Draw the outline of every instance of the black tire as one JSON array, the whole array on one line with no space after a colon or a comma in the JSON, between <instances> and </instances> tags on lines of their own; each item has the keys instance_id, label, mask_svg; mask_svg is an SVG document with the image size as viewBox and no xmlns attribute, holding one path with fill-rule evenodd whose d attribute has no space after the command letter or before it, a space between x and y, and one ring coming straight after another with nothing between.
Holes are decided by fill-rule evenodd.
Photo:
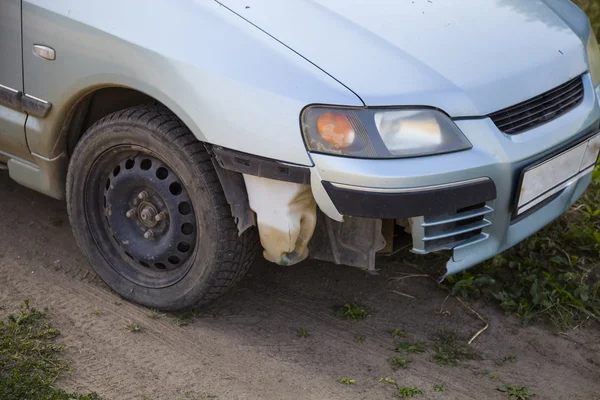
<instances>
[{"instance_id":1,"label":"black tire","mask_svg":"<svg viewBox=\"0 0 600 400\"><path fill-rule=\"evenodd\" d=\"M184 124L167 109L159 105L144 105L113 113L100 120L87 130L77 145L70 161L67 178L67 206L70 220L77 243L98 275L115 291L126 299L149 307L171 311L180 310L211 301L225 292L245 274L258 250L258 236L255 229L249 229L240 236L210 157L202 143L198 142ZM157 229L143 225L147 223L160 224L160 233L154 238L144 238L145 231ZM166 211L166 220L162 221L153 216L162 208ZM155 262L173 253L169 262L175 259L176 263ZM131 206L132 211L127 218L122 215ZM174 181L168 187L169 193L164 190L169 180ZM178 192L170 189L180 182ZM138 187L147 188L142 191L135 197ZM187 203L184 212L180 211L183 203ZM182 246L181 237L188 241Z\"/></svg>"}]
</instances>

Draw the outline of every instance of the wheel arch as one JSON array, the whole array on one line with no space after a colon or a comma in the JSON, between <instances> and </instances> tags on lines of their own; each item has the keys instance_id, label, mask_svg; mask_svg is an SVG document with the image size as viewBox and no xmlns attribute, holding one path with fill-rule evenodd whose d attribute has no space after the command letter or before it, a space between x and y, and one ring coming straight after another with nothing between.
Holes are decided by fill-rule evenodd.
<instances>
[{"instance_id":1,"label":"wheel arch","mask_svg":"<svg viewBox=\"0 0 600 400\"><path fill-rule=\"evenodd\" d=\"M11 158L8 163L11 178L26 187L57 199L64 199L67 168L72 151L88 127L98 120L114 112L142 104L160 104L181 119L199 141L205 142L204 137L187 114L181 109L175 101L152 85L139 84L135 79L128 80L131 85L124 85L118 82L122 79L117 76L112 80L105 76L90 76L82 82L78 81L69 88L64 89L59 97L54 100L49 115L44 118L29 116L26 127L27 144L33 157L34 164L17 158Z\"/></svg>"},{"instance_id":2,"label":"wheel arch","mask_svg":"<svg viewBox=\"0 0 600 400\"><path fill-rule=\"evenodd\" d=\"M60 132L54 144L52 153L65 153L69 158L78 141L88 128L102 118L117 111L144 104L159 104L181 119L199 141L205 142L204 136L197 128L189 123L189 119L182 109L173 105L169 98L157 93L150 93L132 86L127 86L111 84L82 89L68 101L63 108L68 111L62 113L61 121L57 124Z\"/></svg>"},{"instance_id":3,"label":"wheel arch","mask_svg":"<svg viewBox=\"0 0 600 400\"><path fill-rule=\"evenodd\" d=\"M107 85L88 90L72 101L69 110L64 117L61 126L61 134L56 145L61 150L61 154L66 154L65 161L70 158L75 147L88 128L101 119L115 112L140 105L147 104L159 104L177 117L182 120L174 111L156 98L146 93L131 87L112 85ZM255 225L253 214L249 207L247 193L241 173L227 171L220 167L218 163L214 162L216 171L228 202L231 206L232 213L237 222L240 235L251 226ZM53 174L61 181L56 183L59 187L63 187L66 177L66 168L61 168L61 174ZM211 146L205 141L201 140L202 136L192 129L183 121L194 136L210 150Z\"/></svg>"},{"instance_id":4,"label":"wheel arch","mask_svg":"<svg viewBox=\"0 0 600 400\"><path fill-rule=\"evenodd\" d=\"M87 129L100 119L114 112L122 110L131 107L148 103L161 103L153 97L143 92L129 87L117 86L104 86L90 90L76 98L65 117L61 126L61 131L65 133L59 137L56 146L70 158L71 155L76 145Z\"/></svg>"}]
</instances>

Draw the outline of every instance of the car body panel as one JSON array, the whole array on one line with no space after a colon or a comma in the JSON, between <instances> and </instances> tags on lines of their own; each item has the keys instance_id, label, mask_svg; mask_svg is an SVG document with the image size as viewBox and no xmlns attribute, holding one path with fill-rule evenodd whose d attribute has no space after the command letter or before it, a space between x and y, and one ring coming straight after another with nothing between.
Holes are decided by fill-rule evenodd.
<instances>
[{"instance_id":1,"label":"car body panel","mask_svg":"<svg viewBox=\"0 0 600 400\"><path fill-rule=\"evenodd\" d=\"M587 70L585 48L580 38L572 32L569 25L541 0L458 0L450 2L419 0L412 1L362 0L350 2L339 0L293 0L277 2L266 0L219 0L226 6L298 52L354 91L369 106L416 105L434 106L454 117L482 116L526 100L566 82ZM570 13L584 14L574 6Z\"/></svg>"},{"instance_id":2,"label":"car body panel","mask_svg":"<svg viewBox=\"0 0 600 400\"><path fill-rule=\"evenodd\" d=\"M23 81L22 77L21 36L21 28L20 24L21 18L21 13L20 0L3 0L0 4L0 40L0 50L2 51L0 59L0 84L11 88L18 91L23 91L22 87Z\"/></svg>"},{"instance_id":3,"label":"car body panel","mask_svg":"<svg viewBox=\"0 0 600 400\"><path fill-rule=\"evenodd\" d=\"M21 13L20 0L3 0L0 4L0 84L13 91L22 92L23 88L21 47ZM25 114L0 104L0 152L27 159L31 157L26 144L24 127L26 118Z\"/></svg>"},{"instance_id":4,"label":"car body panel","mask_svg":"<svg viewBox=\"0 0 600 400\"><path fill-rule=\"evenodd\" d=\"M62 153L60 137L62 124L75 99L92 90L105 86L121 86L133 88L149 95L166 105L186 123L199 140L258 155L311 166L299 129L298 116L306 103L321 102L362 105L359 99L336 81L290 50L213 1L155 1L150 8L143 0L90 2L71 0L23 0L24 60L25 89L28 93L52 103L53 109L46 119L30 118L27 125L27 138L32 152L51 158ZM56 49L56 61L47 61L33 54L31 49L34 44L43 44Z\"/></svg>"}]
</instances>

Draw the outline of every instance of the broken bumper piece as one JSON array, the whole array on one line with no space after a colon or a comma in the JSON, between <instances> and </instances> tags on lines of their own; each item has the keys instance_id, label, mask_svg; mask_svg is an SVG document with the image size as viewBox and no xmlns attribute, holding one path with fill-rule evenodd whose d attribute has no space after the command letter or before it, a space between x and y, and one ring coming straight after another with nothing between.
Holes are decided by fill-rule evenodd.
<instances>
[{"instance_id":1,"label":"broken bumper piece","mask_svg":"<svg viewBox=\"0 0 600 400\"><path fill-rule=\"evenodd\" d=\"M562 214L583 194L590 183L600 144L597 121L591 127L560 144L531 156L519 159L519 154L510 152L500 153L502 143L490 141L490 154L476 150L431 157L391 160L352 160L318 154L312 154L315 166L312 170L312 189L318 205L323 209L334 210L329 217L336 218L336 212L345 217L354 216L387 220L406 221L412 237L412 251L421 254L442 250L452 250L445 277L480 263L513 246L534 233ZM523 207L518 207L522 194L532 190L540 191L530 200L533 205L522 212ZM549 169L532 184L523 179L525 172L533 170L543 172L544 167ZM551 164L562 165L560 173L554 168L550 168Z\"/></svg>"}]
</instances>

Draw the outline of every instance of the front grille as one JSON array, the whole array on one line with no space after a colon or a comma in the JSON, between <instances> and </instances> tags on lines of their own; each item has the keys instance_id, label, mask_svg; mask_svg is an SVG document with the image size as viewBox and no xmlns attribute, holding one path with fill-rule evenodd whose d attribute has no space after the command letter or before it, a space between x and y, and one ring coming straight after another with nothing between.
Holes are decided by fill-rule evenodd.
<instances>
[{"instance_id":1,"label":"front grille","mask_svg":"<svg viewBox=\"0 0 600 400\"><path fill-rule=\"evenodd\" d=\"M413 251L422 254L442 250L450 250L457 246L478 242L487 238L487 234L483 233L483 229L491 225L491 221L485 217L494 212L493 208L485 204L479 204L459 210L455 213L434 217L424 217L414 218L412 223L413 243Z\"/></svg>"},{"instance_id":2,"label":"front grille","mask_svg":"<svg viewBox=\"0 0 600 400\"><path fill-rule=\"evenodd\" d=\"M522 103L516 105L489 115L496 126L502 131L508 134L517 134L535 128L559 117L565 114L576 107L582 102L584 95L584 90L582 77L578 77L556 88Z\"/></svg>"}]
</instances>

